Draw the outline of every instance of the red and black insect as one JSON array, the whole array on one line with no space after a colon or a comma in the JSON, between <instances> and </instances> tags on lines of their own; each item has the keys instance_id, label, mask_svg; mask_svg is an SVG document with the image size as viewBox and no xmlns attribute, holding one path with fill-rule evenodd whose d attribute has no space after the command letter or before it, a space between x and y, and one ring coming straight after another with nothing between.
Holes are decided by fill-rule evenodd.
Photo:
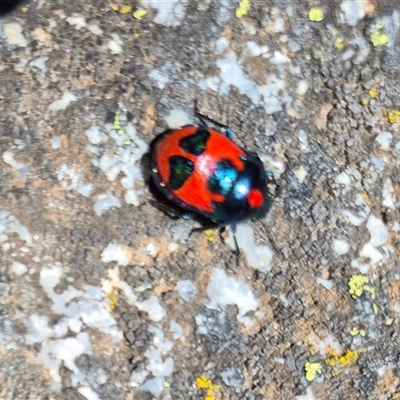
<instances>
[{"instance_id":1,"label":"red and black insect","mask_svg":"<svg viewBox=\"0 0 400 400\"><path fill-rule=\"evenodd\" d=\"M264 217L270 206L270 199L267 188L267 174L261 161L257 155L243 149L233 142L231 131L226 127L226 135L208 126L202 121L201 126L189 125L176 129L169 130L158 136L153 143L151 152L152 160L152 178L157 189L167 199L179 207L207 218L216 224L221 226L232 225L234 229L236 224L248 219L258 219Z\"/></svg>"}]
</instances>

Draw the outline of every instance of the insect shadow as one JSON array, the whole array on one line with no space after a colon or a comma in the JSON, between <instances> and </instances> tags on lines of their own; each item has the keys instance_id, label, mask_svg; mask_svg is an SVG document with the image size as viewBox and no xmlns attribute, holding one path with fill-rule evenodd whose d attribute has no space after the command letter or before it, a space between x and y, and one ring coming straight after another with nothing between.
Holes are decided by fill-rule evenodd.
<instances>
[{"instance_id":1,"label":"insect shadow","mask_svg":"<svg viewBox=\"0 0 400 400\"><path fill-rule=\"evenodd\" d=\"M24 3L24 0L1 0L0 3L0 17L7 15L9 13L10 13L16 8L23 3Z\"/></svg>"}]
</instances>

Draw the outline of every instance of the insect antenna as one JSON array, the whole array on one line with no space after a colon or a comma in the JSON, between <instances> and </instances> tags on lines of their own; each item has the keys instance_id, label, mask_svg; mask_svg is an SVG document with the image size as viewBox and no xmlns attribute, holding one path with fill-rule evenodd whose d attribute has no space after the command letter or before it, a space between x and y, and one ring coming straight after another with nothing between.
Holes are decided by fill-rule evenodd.
<instances>
[{"instance_id":1,"label":"insect antenna","mask_svg":"<svg viewBox=\"0 0 400 400\"><path fill-rule=\"evenodd\" d=\"M194 112L194 113L199 119L204 126L208 126L207 125L206 121L208 121L215 125L216 126L225 129L227 137L231 139L232 139L233 135L232 131L228 126L217 121L201 113L200 112L198 108L197 101L195 101Z\"/></svg>"}]
</instances>

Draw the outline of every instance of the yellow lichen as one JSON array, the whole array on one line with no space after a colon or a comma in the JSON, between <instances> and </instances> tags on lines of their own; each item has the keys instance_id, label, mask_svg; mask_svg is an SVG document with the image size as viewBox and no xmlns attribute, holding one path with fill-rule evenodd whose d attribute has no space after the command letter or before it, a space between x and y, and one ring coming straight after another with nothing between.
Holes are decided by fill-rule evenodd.
<instances>
[{"instance_id":1,"label":"yellow lichen","mask_svg":"<svg viewBox=\"0 0 400 400\"><path fill-rule=\"evenodd\" d=\"M365 337L367 332L363 329L362 328L359 332L360 336Z\"/></svg>"},{"instance_id":2,"label":"yellow lichen","mask_svg":"<svg viewBox=\"0 0 400 400\"><path fill-rule=\"evenodd\" d=\"M343 370L341 369L338 369L334 370L331 372L332 376L336 376L343 372Z\"/></svg>"},{"instance_id":3,"label":"yellow lichen","mask_svg":"<svg viewBox=\"0 0 400 400\"><path fill-rule=\"evenodd\" d=\"M240 0L239 2L239 6L236 10L236 17L239 18L240 18L247 14L250 8L250 0Z\"/></svg>"},{"instance_id":4,"label":"yellow lichen","mask_svg":"<svg viewBox=\"0 0 400 400\"><path fill-rule=\"evenodd\" d=\"M347 350L343 355L339 356L334 351L331 356L325 359L326 364L333 368L332 372L331 372L333 376L338 375L343 372L344 367L350 366L356 362L359 356L358 351L354 350Z\"/></svg>"},{"instance_id":5,"label":"yellow lichen","mask_svg":"<svg viewBox=\"0 0 400 400\"><path fill-rule=\"evenodd\" d=\"M27 13L29 9L27 6L23 6L21 9L22 14L23 13Z\"/></svg>"},{"instance_id":6,"label":"yellow lichen","mask_svg":"<svg viewBox=\"0 0 400 400\"><path fill-rule=\"evenodd\" d=\"M314 22L321 22L324 18L323 10L322 9L317 7L314 7L310 9L309 14L309 19Z\"/></svg>"},{"instance_id":7,"label":"yellow lichen","mask_svg":"<svg viewBox=\"0 0 400 400\"><path fill-rule=\"evenodd\" d=\"M132 7L128 5L121 4L119 9L120 13L124 14L129 13L132 9Z\"/></svg>"},{"instance_id":8,"label":"yellow lichen","mask_svg":"<svg viewBox=\"0 0 400 400\"><path fill-rule=\"evenodd\" d=\"M341 51L344 47L344 42L343 38L339 37L335 40L335 47L339 50Z\"/></svg>"},{"instance_id":9,"label":"yellow lichen","mask_svg":"<svg viewBox=\"0 0 400 400\"><path fill-rule=\"evenodd\" d=\"M375 98L377 97L379 92L378 91L376 88L371 88L368 93L369 93L369 94L371 98Z\"/></svg>"},{"instance_id":10,"label":"yellow lichen","mask_svg":"<svg viewBox=\"0 0 400 400\"><path fill-rule=\"evenodd\" d=\"M212 384L211 381L212 380L207 379L206 376L203 375L196 379L196 383L199 388L206 389Z\"/></svg>"},{"instance_id":11,"label":"yellow lichen","mask_svg":"<svg viewBox=\"0 0 400 400\"><path fill-rule=\"evenodd\" d=\"M376 293L374 288L369 285L364 285L363 289L367 292L369 292L371 294L371 298L374 300L376 297Z\"/></svg>"},{"instance_id":12,"label":"yellow lichen","mask_svg":"<svg viewBox=\"0 0 400 400\"><path fill-rule=\"evenodd\" d=\"M313 363L307 362L306 361L304 368L305 368L306 376L306 380L310 382L314 380L316 378L317 374L321 374L322 372L322 365L318 362Z\"/></svg>"},{"instance_id":13,"label":"yellow lichen","mask_svg":"<svg viewBox=\"0 0 400 400\"><path fill-rule=\"evenodd\" d=\"M350 278L348 285L349 287L349 294L354 298L360 297L364 293L369 293L372 300L375 300L376 294L375 288L368 284L369 282L369 277L362 275L355 275ZM377 304L373 301L372 307L375 314L379 313L379 308ZM360 330L360 335L365 337L366 332L362 335Z\"/></svg>"},{"instance_id":14,"label":"yellow lichen","mask_svg":"<svg viewBox=\"0 0 400 400\"><path fill-rule=\"evenodd\" d=\"M365 192L361 194L361 196L364 200L368 206L371 205L371 201L367 193L365 193Z\"/></svg>"},{"instance_id":15,"label":"yellow lichen","mask_svg":"<svg viewBox=\"0 0 400 400\"><path fill-rule=\"evenodd\" d=\"M332 367L336 364L336 360L335 356L333 356L326 358L325 361L326 364Z\"/></svg>"},{"instance_id":16,"label":"yellow lichen","mask_svg":"<svg viewBox=\"0 0 400 400\"><path fill-rule=\"evenodd\" d=\"M343 366L347 366L352 364L356 362L359 356L359 355L358 351L354 350L348 350L338 359L341 365Z\"/></svg>"},{"instance_id":17,"label":"yellow lichen","mask_svg":"<svg viewBox=\"0 0 400 400\"><path fill-rule=\"evenodd\" d=\"M118 112L115 112L113 124L113 128L116 130L122 129L121 128L119 116L120 116L120 111L116 111Z\"/></svg>"},{"instance_id":18,"label":"yellow lichen","mask_svg":"<svg viewBox=\"0 0 400 400\"><path fill-rule=\"evenodd\" d=\"M393 324L394 320L393 318L388 318L385 322L386 325L389 326Z\"/></svg>"},{"instance_id":19,"label":"yellow lichen","mask_svg":"<svg viewBox=\"0 0 400 400\"><path fill-rule=\"evenodd\" d=\"M139 8L133 13L133 17L138 20L141 20L148 12L147 10L140 8Z\"/></svg>"},{"instance_id":20,"label":"yellow lichen","mask_svg":"<svg viewBox=\"0 0 400 400\"><path fill-rule=\"evenodd\" d=\"M369 282L369 278L367 276L361 275L355 275L350 278L348 285L349 287L349 292L352 297L355 298L360 297L363 293L365 289L364 288L367 284Z\"/></svg>"},{"instance_id":21,"label":"yellow lichen","mask_svg":"<svg viewBox=\"0 0 400 400\"><path fill-rule=\"evenodd\" d=\"M382 26L381 24L377 24L375 27L374 31L371 33L370 38L371 41L374 47L381 46L382 46L388 43L389 39L388 35L381 32Z\"/></svg>"},{"instance_id":22,"label":"yellow lichen","mask_svg":"<svg viewBox=\"0 0 400 400\"><path fill-rule=\"evenodd\" d=\"M350 335L355 336L359 333L359 329L357 327L353 327L350 332Z\"/></svg>"},{"instance_id":23,"label":"yellow lichen","mask_svg":"<svg viewBox=\"0 0 400 400\"><path fill-rule=\"evenodd\" d=\"M123 4L112 4L111 7L113 11L118 12L118 11L123 14L125 14L129 13L132 9L133 8L129 5Z\"/></svg>"},{"instance_id":24,"label":"yellow lichen","mask_svg":"<svg viewBox=\"0 0 400 400\"><path fill-rule=\"evenodd\" d=\"M168 382L164 382L164 385L162 385L166 388L170 388L170 383Z\"/></svg>"},{"instance_id":25,"label":"yellow lichen","mask_svg":"<svg viewBox=\"0 0 400 400\"><path fill-rule=\"evenodd\" d=\"M400 110L388 110L384 109L383 111L385 115L386 115L389 122L393 124L400 124Z\"/></svg>"},{"instance_id":26,"label":"yellow lichen","mask_svg":"<svg viewBox=\"0 0 400 400\"><path fill-rule=\"evenodd\" d=\"M196 385L201 389L206 389L207 391L204 400L215 400L214 395L214 391L219 390L221 386L217 385L214 385L210 379L209 379L204 375L203 375L196 379Z\"/></svg>"},{"instance_id":27,"label":"yellow lichen","mask_svg":"<svg viewBox=\"0 0 400 400\"><path fill-rule=\"evenodd\" d=\"M109 305L111 310L114 310L119 299L119 294L118 290L115 289L111 292L106 294L106 296L109 300Z\"/></svg>"},{"instance_id":28,"label":"yellow lichen","mask_svg":"<svg viewBox=\"0 0 400 400\"><path fill-rule=\"evenodd\" d=\"M206 237L209 242L213 242L218 231L217 229L207 229L203 231L203 233Z\"/></svg>"}]
</instances>

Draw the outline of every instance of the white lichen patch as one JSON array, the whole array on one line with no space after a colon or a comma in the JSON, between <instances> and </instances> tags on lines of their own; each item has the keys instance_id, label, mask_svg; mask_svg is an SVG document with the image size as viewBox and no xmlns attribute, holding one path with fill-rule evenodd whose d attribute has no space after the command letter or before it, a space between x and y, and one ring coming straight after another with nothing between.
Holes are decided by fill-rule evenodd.
<instances>
[{"instance_id":1,"label":"white lichen patch","mask_svg":"<svg viewBox=\"0 0 400 400\"><path fill-rule=\"evenodd\" d=\"M384 259L384 255L369 242L368 241L362 248L358 256L362 259L367 260L367 262L363 263L358 259L352 260L351 265L353 268L357 268L361 273L366 274L368 273L371 267L373 268Z\"/></svg>"},{"instance_id":2,"label":"white lichen patch","mask_svg":"<svg viewBox=\"0 0 400 400\"><path fill-rule=\"evenodd\" d=\"M73 15L66 18L66 20L70 25L74 26L76 30L79 30L87 26L85 18L83 16L76 13L73 14Z\"/></svg>"},{"instance_id":3,"label":"white lichen patch","mask_svg":"<svg viewBox=\"0 0 400 400\"><path fill-rule=\"evenodd\" d=\"M61 267L43 267L40 272L40 283L45 293L52 302L51 309L52 313L59 316L55 324L50 321L48 317L35 314L28 317L25 322L27 329L25 340L27 344L37 344L41 346L38 358L57 384L62 381L58 369L63 365L73 372L71 379L73 386L84 385L88 384L87 378L81 373L74 360L82 354L93 354L92 345L89 334L84 331L86 327L97 330L109 336L110 349L122 339L122 334L119 330L116 322L109 311L108 301L100 287L84 285L82 290L78 290L71 286L66 290L58 294L53 289L60 283L63 272Z\"/></svg>"},{"instance_id":4,"label":"white lichen patch","mask_svg":"<svg viewBox=\"0 0 400 400\"><path fill-rule=\"evenodd\" d=\"M161 2L158 0L141 0L140 2L145 9L151 8L157 12L154 22L168 27L176 27L180 25L183 20L185 16L186 12L187 3L183 2L169 1L165 2Z\"/></svg>"},{"instance_id":5,"label":"white lichen patch","mask_svg":"<svg viewBox=\"0 0 400 400\"><path fill-rule=\"evenodd\" d=\"M389 150L390 148L391 141L393 137L393 135L389 132L383 132L379 134L375 139L379 144L382 150Z\"/></svg>"},{"instance_id":6,"label":"white lichen patch","mask_svg":"<svg viewBox=\"0 0 400 400\"><path fill-rule=\"evenodd\" d=\"M160 89L164 89L170 80L169 76L165 73L157 69L154 69L150 71L149 76L151 78L157 83L157 85Z\"/></svg>"},{"instance_id":7,"label":"white lichen patch","mask_svg":"<svg viewBox=\"0 0 400 400\"><path fill-rule=\"evenodd\" d=\"M219 269L215 269L211 277L210 283L207 288L207 294L210 300L206 305L211 308L218 309L223 308L228 305L234 304L237 305L239 311L237 317L238 321L246 325L250 326L254 324L254 320L245 315L251 311L257 311L259 306L258 302L254 295L250 285L241 277L236 278L228 276L224 270Z\"/></svg>"},{"instance_id":8,"label":"white lichen patch","mask_svg":"<svg viewBox=\"0 0 400 400\"><path fill-rule=\"evenodd\" d=\"M133 258L133 249L127 246L119 244L110 243L103 251L101 256L101 260L106 263L113 262L111 261L116 261L119 265L123 266L127 266Z\"/></svg>"},{"instance_id":9,"label":"white lichen patch","mask_svg":"<svg viewBox=\"0 0 400 400\"><path fill-rule=\"evenodd\" d=\"M71 190L74 189L80 184L81 180L81 173L72 166L67 165L69 164L63 163L61 165L56 171L57 178L63 188L67 190Z\"/></svg>"},{"instance_id":10,"label":"white lichen patch","mask_svg":"<svg viewBox=\"0 0 400 400\"><path fill-rule=\"evenodd\" d=\"M365 258L370 259L372 265L375 265L383 259L383 254L370 243L366 243L363 247L360 252L360 256Z\"/></svg>"},{"instance_id":11,"label":"white lichen patch","mask_svg":"<svg viewBox=\"0 0 400 400\"><path fill-rule=\"evenodd\" d=\"M76 191L85 197L89 197L91 193L93 186L93 184L91 183L86 183L88 184L78 185L80 186L76 187Z\"/></svg>"},{"instance_id":12,"label":"white lichen patch","mask_svg":"<svg viewBox=\"0 0 400 400\"><path fill-rule=\"evenodd\" d=\"M254 232L252 227L248 224L243 223L238 225L236 231L236 236L238 245L240 250L242 250L246 257L248 264L253 268L259 270L263 272L267 272L271 270L272 266L273 252L269 247L262 245L256 245L254 238ZM227 244L235 251L235 245L232 232L230 230L229 236L227 239Z\"/></svg>"},{"instance_id":13,"label":"white lichen patch","mask_svg":"<svg viewBox=\"0 0 400 400\"><path fill-rule=\"evenodd\" d=\"M166 313L163 307L160 305L159 300L156 296L151 296L146 300L142 302L138 301L136 296L133 292L132 288L125 282L121 280L118 287L122 290L126 297L129 304L136 306L139 310L148 313L150 319L155 322L159 322L165 317Z\"/></svg>"},{"instance_id":14,"label":"white lichen patch","mask_svg":"<svg viewBox=\"0 0 400 400\"><path fill-rule=\"evenodd\" d=\"M170 376L174 371L174 359L167 354L172 350L174 343L166 338L161 326L157 325L150 325L148 329L149 333L153 336L153 341L144 354L146 358L146 369L134 370L131 377L131 385L145 391L150 391L154 396L158 397L164 388L165 377ZM147 300L140 302L130 286L125 282L120 280L119 272L119 268L117 267L109 271L108 278L102 280L102 285L103 291L106 295L120 289L126 297L128 304L136 307L141 311L147 312L150 319L155 322L159 322L165 317L166 313L160 304L158 298L154 296L150 296ZM170 329L174 336L174 340L181 338L183 334L182 329L179 324L171 322ZM145 381L150 372L154 378ZM119 258L114 256L116 255L111 254L111 258Z\"/></svg>"},{"instance_id":15,"label":"white lichen patch","mask_svg":"<svg viewBox=\"0 0 400 400\"><path fill-rule=\"evenodd\" d=\"M304 183L305 179L306 179L307 173L306 168L305 170L304 166L300 166L298 169L293 171L294 173L294 174L299 182L300 183Z\"/></svg>"},{"instance_id":16,"label":"white lichen patch","mask_svg":"<svg viewBox=\"0 0 400 400\"><path fill-rule=\"evenodd\" d=\"M333 288L334 284L335 283L331 280L324 279L320 277L317 277L316 280L316 282L324 287L325 289L330 290Z\"/></svg>"},{"instance_id":17,"label":"white lichen patch","mask_svg":"<svg viewBox=\"0 0 400 400\"><path fill-rule=\"evenodd\" d=\"M143 235L137 237L136 240L135 246L131 247L121 244L110 243L102 253L102 262L110 262L115 261L120 265L125 266L130 264L143 265L141 266L149 265L153 265L155 257L163 258L170 255L174 250L174 246L162 237L158 238Z\"/></svg>"},{"instance_id":18,"label":"white lichen patch","mask_svg":"<svg viewBox=\"0 0 400 400\"><path fill-rule=\"evenodd\" d=\"M400 205L398 201L396 203L395 192L392 182L388 177L384 182L382 193L383 198L382 205L389 208L394 210L395 209Z\"/></svg>"},{"instance_id":19,"label":"white lichen patch","mask_svg":"<svg viewBox=\"0 0 400 400\"><path fill-rule=\"evenodd\" d=\"M283 105L290 106L293 100L286 92L286 84L284 80L273 74L265 75L266 84L260 85L248 78L239 64L234 54L227 54L224 58L217 61L217 65L220 70L220 74L219 78L215 77L210 77L199 81L199 86L204 90L210 89L218 91L222 94L228 95L230 91L230 87L236 87L241 94L247 96L255 106L263 106L268 115L282 110ZM276 64L285 63L289 60L284 54L279 52L274 54L273 60Z\"/></svg>"},{"instance_id":20,"label":"white lichen patch","mask_svg":"<svg viewBox=\"0 0 400 400\"><path fill-rule=\"evenodd\" d=\"M179 293L180 297L185 301L189 301L189 300L191 296L195 296L197 293L197 289L194 283L190 280L181 280L179 281L178 281L175 287L175 288Z\"/></svg>"},{"instance_id":21,"label":"white lichen patch","mask_svg":"<svg viewBox=\"0 0 400 400\"><path fill-rule=\"evenodd\" d=\"M310 149L308 139L308 135L306 131L302 129L300 129L298 135L300 145L300 149L304 152L306 153L310 152Z\"/></svg>"},{"instance_id":22,"label":"white lichen patch","mask_svg":"<svg viewBox=\"0 0 400 400\"><path fill-rule=\"evenodd\" d=\"M25 165L16 161L14 157L14 153L13 153L9 151L6 151L2 154L2 158L5 163L9 165L14 169L18 170L24 167Z\"/></svg>"},{"instance_id":23,"label":"white lichen patch","mask_svg":"<svg viewBox=\"0 0 400 400\"><path fill-rule=\"evenodd\" d=\"M342 213L343 217L350 223L356 226L360 226L367 218L369 215L371 210L370 209L364 196L360 194L357 194L355 201L356 206L359 210L356 216L356 214L348 210L344 210Z\"/></svg>"},{"instance_id":24,"label":"white lichen patch","mask_svg":"<svg viewBox=\"0 0 400 400\"><path fill-rule=\"evenodd\" d=\"M87 197L89 196L92 188L92 184L90 183L86 184L82 184L82 176L80 172L73 165L71 166L66 163L62 163L59 168L55 171L57 176L58 181L60 182L62 187L66 190L75 190L79 193Z\"/></svg>"},{"instance_id":25,"label":"white lichen patch","mask_svg":"<svg viewBox=\"0 0 400 400\"><path fill-rule=\"evenodd\" d=\"M44 58L40 57L38 57L31 62L31 65L35 67L40 70L43 77L46 75L47 69L46 65L46 61Z\"/></svg>"},{"instance_id":26,"label":"white lichen patch","mask_svg":"<svg viewBox=\"0 0 400 400\"><path fill-rule=\"evenodd\" d=\"M51 140L51 145L52 149L57 149L61 147L62 145L62 143L60 137L53 137Z\"/></svg>"},{"instance_id":27,"label":"white lichen patch","mask_svg":"<svg viewBox=\"0 0 400 400\"><path fill-rule=\"evenodd\" d=\"M369 232L371 236L370 242L372 246L379 247L385 244L388 238L389 234L389 233L385 225L381 219L379 219L373 215L370 215L367 222L367 227Z\"/></svg>"},{"instance_id":28,"label":"white lichen patch","mask_svg":"<svg viewBox=\"0 0 400 400\"><path fill-rule=\"evenodd\" d=\"M61 98L61 99L56 100L48 106L48 110L51 111L58 111L67 108L71 102L77 101L78 99L72 92L66 91L68 92L65 92Z\"/></svg>"},{"instance_id":29,"label":"white lichen patch","mask_svg":"<svg viewBox=\"0 0 400 400\"><path fill-rule=\"evenodd\" d=\"M343 255L347 253L349 251L350 247L349 243L345 240L341 239L335 239L333 242L333 248L337 255Z\"/></svg>"},{"instance_id":30,"label":"white lichen patch","mask_svg":"<svg viewBox=\"0 0 400 400\"><path fill-rule=\"evenodd\" d=\"M305 80L301 80L300 82L299 80L297 87L296 92L299 96L303 96L308 90L309 86L309 83Z\"/></svg>"},{"instance_id":31,"label":"white lichen patch","mask_svg":"<svg viewBox=\"0 0 400 400\"><path fill-rule=\"evenodd\" d=\"M173 339L176 340L184 340L184 332L182 326L175 321L171 321L170 325L169 330L172 334Z\"/></svg>"},{"instance_id":32,"label":"white lichen patch","mask_svg":"<svg viewBox=\"0 0 400 400\"><path fill-rule=\"evenodd\" d=\"M10 269L11 272L18 276L20 276L24 274L28 271L28 267L24 264L16 261L14 261L11 266Z\"/></svg>"},{"instance_id":33,"label":"white lichen patch","mask_svg":"<svg viewBox=\"0 0 400 400\"><path fill-rule=\"evenodd\" d=\"M352 225L359 226L366 220L367 216L368 215L364 212L360 212L360 214L359 215L355 215L355 214L348 210L344 210L342 213L342 214L348 222L352 224Z\"/></svg>"},{"instance_id":34,"label":"white lichen patch","mask_svg":"<svg viewBox=\"0 0 400 400\"><path fill-rule=\"evenodd\" d=\"M82 386L77 389L78 392L88 400L101 400L98 394L91 389L90 387L86 386Z\"/></svg>"},{"instance_id":35,"label":"white lichen patch","mask_svg":"<svg viewBox=\"0 0 400 400\"><path fill-rule=\"evenodd\" d=\"M0 209L0 243L10 240L9 236L15 232L19 237L19 238L25 242L27 246L32 246L33 242L32 237L28 230L26 226L22 225L18 219L7 211L3 209Z\"/></svg>"},{"instance_id":36,"label":"white lichen patch","mask_svg":"<svg viewBox=\"0 0 400 400\"><path fill-rule=\"evenodd\" d=\"M121 207L121 203L119 199L116 197L110 194L106 195L100 195L97 200L93 205L93 209L96 214L96 215L100 216L106 211L113 207L117 207L117 208Z\"/></svg>"},{"instance_id":37,"label":"white lichen patch","mask_svg":"<svg viewBox=\"0 0 400 400\"><path fill-rule=\"evenodd\" d=\"M279 51L274 51L274 53L270 60L271 63L277 65L281 64L288 63L291 61L290 58L283 53Z\"/></svg>"},{"instance_id":38,"label":"white lichen patch","mask_svg":"<svg viewBox=\"0 0 400 400\"><path fill-rule=\"evenodd\" d=\"M136 206L140 205L139 196L143 191L136 188L138 182L143 180L140 166L140 162L143 156L148 150L148 144L137 136L136 129L131 121L129 121L126 113L118 111L115 115L114 123L107 123L103 128L95 125L89 128L86 132L88 139L93 145L88 147L92 154L99 157L92 159L92 164L101 169L106 176L108 180L113 181L122 173L121 184L126 191L124 197L126 203ZM106 142L111 146L113 151L111 152L102 145Z\"/></svg>"},{"instance_id":39,"label":"white lichen patch","mask_svg":"<svg viewBox=\"0 0 400 400\"><path fill-rule=\"evenodd\" d=\"M344 13L345 20L348 25L353 26L357 25L358 22L363 19L366 14L373 12L375 6L368 0L359 1L357 0L344 0L340 6L341 9Z\"/></svg>"},{"instance_id":40,"label":"white lichen patch","mask_svg":"<svg viewBox=\"0 0 400 400\"><path fill-rule=\"evenodd\" d=\"M369 215L366 225L370 235L370 239L368 243L364 244L359 254L359 258L352 260L351 266L360 270L360 272L366 274L371 267L374 268L388 256L388 249L385 245L389 237L389 232L382 220L373 215ZM347 215L351 215L350 219L352 219L360 225L367 218L359 219L347 211ZM382 247L383 252L377 249L377 247ZM358 203L361 204L362 202L358 197Z\"/></svg>"},{"instance_id":41,"label":"white lichen patch","mask_svg":"<svg viewBox=\"0 0 400 400\"><path fill-rule=\"evenodd\" d=\"M346 172L343 172L339 174L335 177L335 180L337 183L346 187L350 186L351 182L351 178L350 177Z\"/></svg>"},{"instance_id":42,"label":"white lichen patch","mask_svg":"<svg viewBox=\"0 0 400 400\"><path fill-rule=\"evenodd\" d=\"M316 400L316 398L313 393L312 388L310 385L306 390L306 394L304 395L299 395L294 398L294 400Z\"/></svg>"},{"instance_id":43,"label":"white lichen patch","mask_svg":"<svg viewBox=\"0 0 400 400\"><path fill-rule=\"evenodd\" d=\"M97 25L96 24L92 24L88 26L88 30L95 35L99 35L97 36L103 35L104 31Z\"/></svg>"},{"instance_id":44,"label":"white lichen patch","mask_svg":"<svg viewBox=\"0 0 400 400\"><path fill-rule=\"evenodd\" d=\"M178 128L193 123L193 121L190 117L184 110L180 109L173 109L164 118L169 128L172 129Z\"/></svg>"},{"instance_id":45,"label":"white lichen patch","mask_svg":"<svg viewBox=\"0 0 400 400\"><path fill-rule=\"evenodd\" d=\"M174 362L172 357L162 357L171 351L173 347L173 342L166 339L164 334L162 330L157 326L151 325L148 330L149 332L153 334L153 344L149 348L144 354L147 359L147 363L146 368L154 377L164 377L172 375L174 368Z\"/></svg>"},{"instance_id":46,"label":"white lichen patch","mask_svg":"<svg viewBox=\"0 0 400 400\"><path fill-rule=\"evenodd\" d=\"M95 125L88 128L85 132L85 133L88 139L92 144L96 145L101 143L105 140L106 136L102 131L100 127Z\"/></svg>"},{"instance_id":47,"label":"white lichen patch","mask_svg":"<svg viewBox=\"0 0 400 400\"><path fill-rule=\"evenodd\" d=\"M16 23L8 23L4 24L4 32L7 43L12 46L26 47L27 46L27 42L22 32L22 26L18 23L14 22Z\"/></svg>"},{"instance_id":48,"label":"white lichen patch","mask_svg":"<svg viewBox=\"0 0 400 400\"><path fill-rule=\"evenodd\" d=\"M265 78L269 82L263 86L258 85L247 77L238 63L236 57L230 53L223 59L217 60L217 65L220 69L220 77L222 81L227 87L232 86L236 87L240 93L250 98L253 104L263 106L268 114L271 114L282 110L282 104L278 97L285 88L285 82L274 75L270 75Z\"/></svg>"},{"instance_id":49,"label":"white lichen patch","mask_svg":"<svg viewBox=\"0 0 400 400\"><path fill-rule=\"evenodd\" d=\"M267 170L272 172L275 179L279 179L286 169L286 165L285 164L282 160L265 155L260 155L260 158L262 162L265 166Z\"/></svg>"},{"instance_id":50,"label":"white lichen patch","mask_svg":"<svg viewBox=\"0 0 400 400\"><path fill-rule=\"evenodd\" d=\"M111 54L115 55L120 53L124 50L123 49L121 45L117 40L112 39L107 42L107 48L110 50Z\"/></svg>"},{"instance_id":51,"label":"white lichen patch","mask_svg":"<svg viewBox=\"0 0 400 400\"><path fill-rule=\"evenodd\" d=\"M256 43L253 41L248 41L246 45L252 55L256 57L261 55L261 56L265 57L268 53L269 49L267 45L260 46Z\"/></svg>"}]
</instances>

